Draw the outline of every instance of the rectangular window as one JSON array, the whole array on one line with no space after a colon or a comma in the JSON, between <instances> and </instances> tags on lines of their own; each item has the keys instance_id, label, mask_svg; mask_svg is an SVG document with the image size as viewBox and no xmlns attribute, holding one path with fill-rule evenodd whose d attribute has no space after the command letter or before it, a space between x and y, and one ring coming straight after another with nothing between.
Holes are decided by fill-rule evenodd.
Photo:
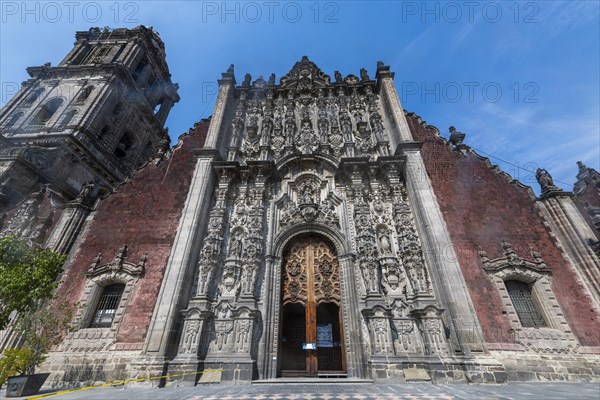
<instances>
[{"instance_id":1,"label":"rectangular window","mask_svg":"<svg viewBox=\"0 0 600 400\"><path fill-rule=\"evenodd\" d=\"M506 281L505 284L516 312L523 327L542 327L546 326L545 322L538 310L531 294L531 288L527 283L519 281Z\"/></svg>"},{"instance_id":2,"label":"rectangular window","mask_svg":"<svg viewBox=\"0 0 600 400\"><path fill-rule=\"evenodd\" d=\"M90 324L90 328L95 328L110 327L112 323L120 302L125 286L124 284L114 284L104 287L103 291Z\"/></svg>"}]
</instances>

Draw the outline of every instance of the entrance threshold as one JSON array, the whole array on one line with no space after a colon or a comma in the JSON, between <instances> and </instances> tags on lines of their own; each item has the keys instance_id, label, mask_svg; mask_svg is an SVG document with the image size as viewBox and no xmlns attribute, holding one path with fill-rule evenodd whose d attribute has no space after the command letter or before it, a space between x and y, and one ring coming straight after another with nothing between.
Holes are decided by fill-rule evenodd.
<instances>
[{"instance_id":1,"label":"entrance threshold","mask_svg":"<svg viewBox=\"0 0 600 400\"><path fill-rule=\"evenodd\" d=\"M366 379L348 378L344 377L343 379L337 378L327 377L299 378L301 377L295 378L284 377L286 378L265 379L261 380L257 380L251 381L251 384L267 384L271 385L276 384L332 384L332 383L339 384L372 384L375 382L371 379Z\"/></svg>"}]
</instances>

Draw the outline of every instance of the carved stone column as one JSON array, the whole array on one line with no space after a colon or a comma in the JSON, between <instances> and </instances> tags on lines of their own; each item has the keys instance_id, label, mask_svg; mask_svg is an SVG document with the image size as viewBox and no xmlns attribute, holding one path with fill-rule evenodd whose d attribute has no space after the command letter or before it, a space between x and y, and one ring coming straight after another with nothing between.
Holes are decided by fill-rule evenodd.
<instances>
[{"instance_id":1,"label":"carved stone column","mask_svg":"<svg viewBox=\"0 0 600 400\"><path fill-rule=\"evenodd\" d=\"M381 289L381 272L379 264L379 254L374 223L368 201L368 191L366 186L363 182L363 177L359 169L362 166L354 166L354 170L351 175L351 182L350 195L353 203L354 213L354 225L356 233L357 259L357 264L363 278L365 293L365 300L370 308L376 304L383 304L383 299Z\"/></svg>"},{"instance_id":2,"label":"carved stone column","mask_svg":"<svg viewBox=\"0 0 600 400\"><path fill-rule=\"evenodd\" d=\"M169 374L174 376L171 380L176 382L180 386L193 386L198 378L198 372L200 364L199 352L202 338L206 330L206 325L212 316L212 312L196 308L192 308L183 312L184 322L183 328L177 355L174 359L169 362Z\"/></svg>"},{"instance_id":3,"label":"carved stone column","mask_svg":"<svg viewBox=\"0 0 600 400\"><path fill-rule=\"evenodd\" d=\"M371 359L383 357L384 358L395 355L395 350L393 345L392 332L390 322L391 313L383 307L379 306L376 306L371 309L366 309L362 311L363 315L367 321L369 330L371 346Z\"/></svg>"},{"instance_id":4,"label":"carved stone column","mask_svg":"<svg viewBox=\"0 0 600 400\"><path fill-rule=\"evenodd\" d=\"M428 306L423 309L417 309L412 311L411 314L415 315L420 326L423 337L425 348L425 353L431 356L444 357L448 356L449 352L442 317L443 309L433 306Z\"/></svg>"}]
</instances>

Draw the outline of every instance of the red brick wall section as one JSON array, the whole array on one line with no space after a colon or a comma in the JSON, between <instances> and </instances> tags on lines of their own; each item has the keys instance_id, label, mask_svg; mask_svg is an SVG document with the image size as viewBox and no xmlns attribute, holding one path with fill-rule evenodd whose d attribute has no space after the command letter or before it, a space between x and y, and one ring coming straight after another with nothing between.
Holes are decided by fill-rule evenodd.
<instances>
[{"instance_id":1,"label":"red brick wall section","mask_svg":"<svg viewBox=\"0 0 600 400\"><path fill-rule=\"evenodd\" d=\"M572 330L583 346L600 346L599 317L592 309L591 304L566 263L537 211L530 191L516 183L511 183L508 176L488 166L485 160L471 153L465 156L451 149L435 127L425 125L418 116L408 113L407 118L414 140L423 141L422 154L427 172L430 179L450 233L451 239L472 298L486 340L491 343L514 343L514 336L510 334L510 324L502 305L499 293L483 269L478 253L479 248L485 250L491 259L502 256L501 239L505 239L511 244L518 255L526 259L532 259L530 253L532 249L539 252L552 272L552 289Z\"/></svg>"},{"instance_id":2,"label":"red brick wall section","mask_svg":"<svg viewBox=\"0 0 600 400\"><path fill-rule=\"evenodd\" d=\"M208 119L202 121L180 138L180 143L174 150L170 158L156 165L152 162L141 169L127 182L118 187L116 192L101 200L94 219L72 261L66 268L67 272L60 290L75 302L80 300L86 281L85 273L98 253L102 252L102 262L110 262L122 245L128 244L128 262L139 263L145 251L149 254L144 275L140 279L130 298L117 336L118 348L136 348L144 340L162 281L165 267L169 256L197 160L193 151L203 146L209 123Z\"/></svg>"}]
</instances>

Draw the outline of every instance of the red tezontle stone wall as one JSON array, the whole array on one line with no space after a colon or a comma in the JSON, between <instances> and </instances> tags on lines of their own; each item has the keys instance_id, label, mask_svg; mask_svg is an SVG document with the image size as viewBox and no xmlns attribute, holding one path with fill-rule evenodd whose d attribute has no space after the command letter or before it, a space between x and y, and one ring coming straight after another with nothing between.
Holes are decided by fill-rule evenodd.
<instances>
[{"instance_id":1,"label":"red tezontle stone wall","mask_svg":"<svg viewBox=\"0 0 600 400\"><path fill-rule=\"evenodd\" d=\"M117 188L116 192L101 200L94 218L73 259L66 267L66 271L60 291L68 294L68 298L74 302L79 301L82 294L86 279L84 274L98 253L102 252L102 262L110 262L120 247L127 243L128 247L127 261L135 263L140 261L145 251L148 255L145 273L140 279L129 300L117 337L118 343L117 348L139 348L144 340L162 281L165 267L169 256L197 160L193 151L202 147L207 133L209 121L203 120L192 128L189 134L182 136L180 145L175 148L170 158L157 165L150 163L137 172L130 180Z\"/></svg>"},{"instance_id":2,"label":"red tezontle stone wall","mask_svg":"<svg viewBox=\"0 0 600 400\"><path fill-rule=\"evenodd\" d=\"M426 169L449 230L451 238L486 340L491 343L513 343L515 338L510 332L510 325L497 290L482 267L478 252L479 247L485 250L491 259L502 256L500 242L502 238L508 241L520 257L532 260L531 250L539 251L552 273L552 289L573 332L584 346L599 346L600 342L598 315L593 311L590 301L584 294L573 273L568 267L537 211L533 200L528 191L488 166L485 161L470 153L464 156L457 151L452 151L447 143L439 137L437 129L423 124L418 116L408 113L407 118L414 140L423 141L422 154Z\"/></svg>"}]
</instances>

